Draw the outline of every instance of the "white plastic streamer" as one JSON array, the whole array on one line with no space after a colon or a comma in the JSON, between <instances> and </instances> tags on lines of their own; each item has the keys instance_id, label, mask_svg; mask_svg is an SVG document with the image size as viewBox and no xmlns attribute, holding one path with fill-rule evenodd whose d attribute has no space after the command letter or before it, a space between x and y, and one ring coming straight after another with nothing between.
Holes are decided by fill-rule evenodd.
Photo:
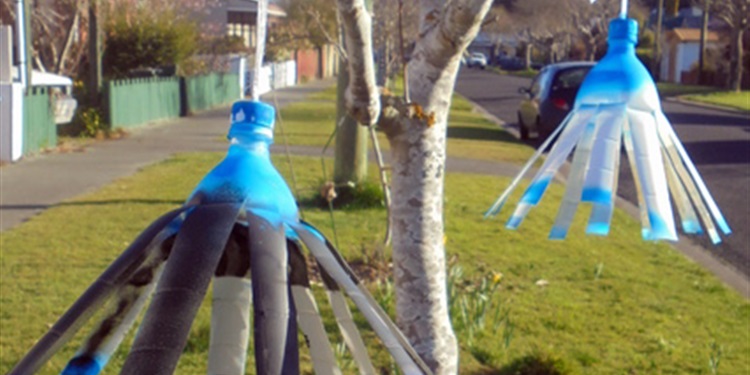
<instances>
[{"instance_id":1,"label":"white plastic streamer","mask_svg":"<svg viewBox=\"0 0 750 375\"><path fill-rule=\"evenodd\" d=\"M213 284L213 293L209 352L208 359L208 375L222 375L241 374L245 373L246 356L250 329L249 319L252 296L251 280L240 277L223 276L215 278Z\"/></svg>"},{"instance_id":2,"label":"white plastic streamer","mask_svg":"<svg viewBox=\"0 0 750 375\"><path fill-rule=\"evenodd\" d=\"M608 235L617 187L621 141L622 127L625 120L625 107L619 104L616 109L610 111L597 120L598 128L592 152L599 157L591 158L582 192L581 201L593 203L588 225L586 230L587 234Z\"/></svg>"},{"instance_id":3,"label":"white plastic streamer","mask_svg":"<svg viewBox=\"0 0 750 375\"><path fill-rule=\"evenodd\" d=\"M304 333L309 343L308 346L313 364L313 368L316 375L341 375L342 373L338 367L327 335L316 303L313 295L311 291L308 287L293 285L291 291L294 301L297 313L297 318L299 327Z\"/></svg>"},{"instance_id":4,"label":"white plastic streamer","mask_svg":"<svg viewBox=\"0 0 750 375\"><path fill-rule=\"evenodd\" d=\"M549 239L564 239L580 201L583 189L584 177L589 164L590 156L596 133L596 123L592 121L586 124L583 134L580 138L575 151L566 189L563 199L553 226L549 235Z\"/></svg>"},{"instance_id":5,"label":"white plastic streamer","mask_svg":"<svg viewBox=\"0 0 750 375\"><path fill-rule=\"evenodd\" d=\"M260 96L260 78L265 50L267 27L267 18L268 0L257 0L257 11L256 34L256 46L254 68L254 72L252 82L252 100L258 101Z\"/></svg>"}]
</instances>

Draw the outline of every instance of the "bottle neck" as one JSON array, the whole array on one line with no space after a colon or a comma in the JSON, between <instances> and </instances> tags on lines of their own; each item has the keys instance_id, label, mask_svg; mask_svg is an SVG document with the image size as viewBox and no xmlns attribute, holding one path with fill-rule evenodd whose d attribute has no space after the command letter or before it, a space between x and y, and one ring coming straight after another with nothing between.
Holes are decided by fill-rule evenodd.
<instances>
[{"instance_id":1,"label":"bottle neck","mask_svg":"<svg viewBox=\"0 0 750 375\"><path fill-rule=\"evenodd\" d=\"M267 137L259 135L243 135L241 136L237 136L230 139L230 149L241 149L253 153L257 153L266 155L269 154L269 147L272 141Z\"/></svg>"},{"instance_id":2,"label":"bottle neck","mask_svg":"<svg viewBox=\"0 0 750 375\"><path fill-rule=\"evenodd\" d=\"M610 40L608 44L608 54L611 53L621 54L624 53L635 53L635 44L629 41L623 40Z\"/></svg>"}]
</instances>

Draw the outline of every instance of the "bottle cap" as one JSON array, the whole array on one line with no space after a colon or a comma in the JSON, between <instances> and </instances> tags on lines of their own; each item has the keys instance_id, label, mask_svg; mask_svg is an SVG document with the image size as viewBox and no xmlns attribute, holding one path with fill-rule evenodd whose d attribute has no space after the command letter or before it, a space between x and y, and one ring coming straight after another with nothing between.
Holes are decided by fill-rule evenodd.
<instances>
[{"instance_id":1,"label":"bottle cap","mask_svg":"<svg viewBox=\"0 0 750 375\"><path fill-rule=\"evenodd\" d=\"M638 28L638 24L634 19L626 18L615 18L609 23L608 41L612 42L615 41L625 41L633 44L637 44Z\"/></svg>"},{"instance_id":2,"label":"bottle cap","mask_svg":"<svg viewBox=\"0 0 750 375\"><path fill-rule=\"evenodd\" d=\"M273 138L273 130L275 118L275 110L273 106L258 101L240 100L234 103L231 110L231 126L229 131L228 138L233 138L242 135L262 135L267 137L272 140Z\"/></svg>"}]
</instances>

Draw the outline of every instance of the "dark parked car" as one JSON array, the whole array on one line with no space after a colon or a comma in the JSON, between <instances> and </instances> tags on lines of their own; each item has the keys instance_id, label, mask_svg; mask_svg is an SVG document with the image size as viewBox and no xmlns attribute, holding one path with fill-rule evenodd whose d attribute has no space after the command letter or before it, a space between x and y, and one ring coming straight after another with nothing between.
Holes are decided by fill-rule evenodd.
<instances>
[{"instance_id":1,"label":"dark parked car","mask_svg":"<svg viewBox=\"0 0 750 375\"><path fill-rule=\"evenodd\" d=\"M526 98L522 101L517 112L519 129L522 139L528 139L531 132L535 132L541 138L546 138L560 123L572 109L577 92L586 75L595 64L594 62L565 62L545 66L533 80L530 87L521 87L518 92L526 94Z\"/></svg>"},{"instance_id":2,"label":"dark parked car","mask_svg":"<svg viewBox=\"0 0 750 375\"><path fill-rule=\"evenodd\" d=\"M524 70L524 62L521 58L515 57L501 56L496 59L496 65L500 67L502 70L511 71Z\"/></svg>"}]
</instances>

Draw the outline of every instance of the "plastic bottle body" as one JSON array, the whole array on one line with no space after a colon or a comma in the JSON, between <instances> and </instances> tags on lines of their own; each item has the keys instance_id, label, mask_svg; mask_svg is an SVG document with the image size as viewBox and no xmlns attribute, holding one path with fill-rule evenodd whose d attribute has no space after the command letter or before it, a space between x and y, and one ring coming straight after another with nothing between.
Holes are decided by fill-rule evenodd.
<instances>
[{"instance_id":1,"label":"plastic bottle body","mask_svg":"<svg viewBox=\"0 0 750 375\"><path fill-rule=\"evenodd\" d=\"M272 114L262 113L258 116L258 111L273 111L272 107L259 102L243 102L236 102L233 111L233 123L229 133L230 145L226 156L198 185L187 202L199 201L203 203L222 202L244 202L245 208L273 223L297 221L298 212L294 197L286 182L271 162L269 147L272 142Z\"/></svg>"},{"instance_id":2,"label":"plastic bottle body","mask_svg":"<svg viewBox=\"0 0 750 375\"><path fill-rule=\"evenodd\" d=\"M630 108L649 111L660 110L660 102L655 85L648 71L635 54L635 48L637 40L637 22L631 19L615 19L611 21L607 52L603 59L590 71L580 89L576 99L576 106L591 105L608 105L625 104Z\"/></svg>"}]
</instances>

